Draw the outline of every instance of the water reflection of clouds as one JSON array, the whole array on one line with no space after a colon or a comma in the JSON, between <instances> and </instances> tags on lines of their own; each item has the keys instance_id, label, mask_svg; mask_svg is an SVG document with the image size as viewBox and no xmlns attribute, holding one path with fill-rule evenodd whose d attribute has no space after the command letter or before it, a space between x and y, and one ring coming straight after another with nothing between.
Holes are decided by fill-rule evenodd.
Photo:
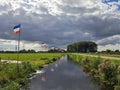
<instances>
[{"instance_id":1,"label":"water reflection of clouds","mask_svg":"<svg viewBox=\"0 0 120 90\"><path fill-rule=\"evenodd\" d=\"M56 70L53 68L49 69L53 72Z\"/></svg>"},{"instance_id":2,"label":"water reflection of clouds","mask_svg":"<svg viewBox=\"0 0 120 90\"><path fill-rule=\"evenodd\" d=\"M72 62L68 61L67 61L63 59L64 60L56 61L55 63L51 64L43 69L45 72L41 74L39 74L36 78L32 80L31 85L31 86L30 90L98 90L96 86L93 85L89 79L90 79L83 71L81 67ZM60 61L60 66L59 64ZM59 67L56 67L57 66Z\"/></svg>"},{"instance_id":3,"label":"water reflection of clouds","mask_svg":"<svg viewBox=\"0 0 120 90\"><path fill-rule=\"evenodd\" d=\"M57 62L55 65L56 69L58 66Z\"/></svg>"},{"instance_id":4,"label":"water reflection of clouds","mask_svg":"<svg viewBox=\"0 0 120 90\"><path fill-rule=\"evenodd\" d=\"M79 78L83 76L84 78L85 75L84 74L80 74L79 72L75 70L70 70L72 71L68 70L63 70L63 73L62 71L63 75L70 77Z\"/></svg>"}]
</instances>

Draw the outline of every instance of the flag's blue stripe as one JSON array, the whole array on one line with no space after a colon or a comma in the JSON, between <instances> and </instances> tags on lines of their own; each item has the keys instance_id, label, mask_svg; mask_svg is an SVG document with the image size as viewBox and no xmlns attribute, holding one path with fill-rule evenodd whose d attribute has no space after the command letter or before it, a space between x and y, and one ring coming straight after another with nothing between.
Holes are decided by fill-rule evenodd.
<instances>
[{"instance_id":1,"label":"flag's blue stripe","mask_svg":"<svg viewBox=\"0 0 120 90\"><path fill-rule=\"evenodd\" d=\"M21 25L20 24L13 27L15 28L13 29L20 28Z\"/></svg>"}]
</instances>

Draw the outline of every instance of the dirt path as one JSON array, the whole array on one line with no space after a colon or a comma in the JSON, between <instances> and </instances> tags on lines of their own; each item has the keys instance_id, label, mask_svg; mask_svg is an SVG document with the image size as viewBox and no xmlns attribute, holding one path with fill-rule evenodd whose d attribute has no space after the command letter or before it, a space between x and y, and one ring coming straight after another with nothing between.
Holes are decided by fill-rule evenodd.
<instances>
[{"instance_id":1,"label":"dirt path","mask_svg":"<svg viewBox=\"0 0 120 90\"><path fill-rule=\"evenodd\" d=\"M120 58L107 56L100 56L101 58L113 60L120 60ZM95 55L84 54L82 55L94 57L98 57L99 56Z\"/></svg>"},{"instance_id":2,"label":"dirt path","mask_svg":"<svg viewBox=\"0 0 120 90\"><path fill-rule=\"evenodd\" d=\"M17 63L17 60L1 60L1 62L6 63ZM18 63L21 63L21 61L18 61Z\"/></svg>"},{"instance_id":3,"label":"dirt path","mask_svg":"<svg viewBox=\"0 0 120 90\"><path fill-rule=\"evenodd\" d=\"M101 56L101 54L100 57L105 59L116 60L120 60L120 58L116 57L105 56ZM80 55L89 56L93 57L97 57L100 55L94 55L86 54L78 54ZM79 53L75 53L77 54Z\"/></svg>"}]
</instances>

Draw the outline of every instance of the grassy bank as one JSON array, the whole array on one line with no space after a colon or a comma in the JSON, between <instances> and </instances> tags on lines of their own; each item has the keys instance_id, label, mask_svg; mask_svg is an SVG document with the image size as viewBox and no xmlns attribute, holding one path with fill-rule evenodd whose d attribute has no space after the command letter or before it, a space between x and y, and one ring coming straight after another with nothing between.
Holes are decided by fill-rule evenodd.
<instances>
[{"instance_id":1,"label":"grassy bank","mask_svg":"<svg viewBox=\"0 0 120 90\"><path fill-rule=\"evenodd\" d=\"M96 83L97 83L99 87L100 85L100 90L120 90L120 60L110 60L104 59L99 56L97 57L93 57L84 55L76 54L69 54L69 58L75 62L81 65L83 69L83 71L90 75L95 82Z\"/></svg>"},{"instance_id":2,"label":"grassy bank","mask_svg":"<svg viewBox=\"0 0 120 90\"><path fill-rule=\"evenodd\" d=\"M97 54L88 53L91 55L103 56L107 56L112 57L120 58L120 54L116 54L112 53L113 54L107 53L103 54L105 53L95 53ZM85 55L86 55L86 54L85 53Z\"/></svg>"},{"instance_id":3,"label":"grassy bank","mask_svg":"<svg viewBox=\"0 0 120 90\"><path fill-rule=\"evenodd\" d=\"M5 63L0 62L0 90L18 90L28 82L28 78L30 77L29 74L33 72L35 72L36 69L40 69L46 65L55 61L62 56L60 55L62 54L57 53L53 53L39 54L30 54L26 53L28 54L22 54L18 55L20 56L20 59L19 60L23 62L20 65L19 63L19 67L18 69L17 64L12 64L4 62ZM17 54L0 54L1 59L4 60L16 60L17 58Z\"/></svg>"}]
</instances>

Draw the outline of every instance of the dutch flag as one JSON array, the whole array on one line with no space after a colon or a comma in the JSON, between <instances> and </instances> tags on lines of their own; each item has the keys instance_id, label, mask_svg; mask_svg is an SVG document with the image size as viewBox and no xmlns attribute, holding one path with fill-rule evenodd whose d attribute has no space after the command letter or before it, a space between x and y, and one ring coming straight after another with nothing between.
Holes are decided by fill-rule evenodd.
<instances>
[{"instance_id":1,"label":"dutch flag","mask_svg":"<svg viewBox=\"0 0 120 90\"><path fill-rule=\"evenodd\" d=\"M48 45L44 43L43 44L42 42L41 47L46 47Z\"/></svg>"},{"instance_id":2,"label":"dutch flag","mask_svg":"<svg viewBox=\"0 0 120 90\"><path fill-rule=\"evenodd\" d=\"M21 24L19 24L15 26L14 26L13 30L14 28L13 33L14 34L19 34L20 32L20 30Z\"/></svg>"}]
</instances>

